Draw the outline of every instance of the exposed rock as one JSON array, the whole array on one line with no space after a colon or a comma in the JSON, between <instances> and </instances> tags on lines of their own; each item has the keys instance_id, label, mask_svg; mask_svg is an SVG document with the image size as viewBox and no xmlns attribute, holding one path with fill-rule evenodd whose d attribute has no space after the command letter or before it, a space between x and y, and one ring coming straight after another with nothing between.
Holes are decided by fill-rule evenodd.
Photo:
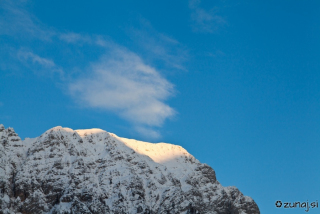
<instances>
[{"instance_id":1,"label":"exposed rock","mask_svg":"<svg viewBox=\"0 0 320 214\"><path fill-rule=\"evenodd\" d=\"M259 209L255 202L249 197L245 196L235 187L223 187L216 179L214 170L206 164L201 163L180 146L163 143L154 144L122 138L115 135L99 129L81 130L72 130L67 128L57 127L50 129L39 137L22 141L12 128L5 129L3 125L0 125L0 214L9 214L13 213L30 214L38 213L65 214L78 213L82 214L123 213L127 214L140 213L144 214L167 213L177 214L175 213L230 214L260 214Z\"/></svg>"}]
</instances>

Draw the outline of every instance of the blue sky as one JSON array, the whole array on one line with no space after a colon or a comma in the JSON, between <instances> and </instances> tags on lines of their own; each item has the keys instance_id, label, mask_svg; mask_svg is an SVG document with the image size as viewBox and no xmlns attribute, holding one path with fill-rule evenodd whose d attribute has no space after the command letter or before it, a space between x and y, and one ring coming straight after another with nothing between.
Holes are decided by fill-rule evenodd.
<instances>
[{"instance_id":1,"label":"blue sky","mask_svg":"<svg viewBox=\"0 0 320 214\"><path fill-rule=\"evenodd\" d=\"M303 209L277 209L274 204L278 199L284 202L307 201L320 201L320 160L319 156L320 146L320 2L316 1L233 1L229 0L211 1L89 1L54 1L24 0L12 2L0 1L0 123L14 128L22 138L38 136L48 129L58 125L75 129L100 128L124 137L154 142L166 142L181 145L202 162L207 163L215 169L219 181L225 186L237 186L242 192L255 200L263 213L304 213ZM319 208L308 213L319 213Z\"/></svg>"}]
</instances>

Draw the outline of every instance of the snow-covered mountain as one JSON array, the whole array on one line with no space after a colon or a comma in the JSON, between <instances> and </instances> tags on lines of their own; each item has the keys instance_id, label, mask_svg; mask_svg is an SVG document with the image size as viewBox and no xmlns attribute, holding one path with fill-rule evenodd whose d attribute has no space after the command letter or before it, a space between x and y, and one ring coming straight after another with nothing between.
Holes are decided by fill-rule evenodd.
<instances>
[{"instance_id":1,"label":"snow-covered mountain","mask_svg":"<svg viewBox=\"0 0 320 214\"><path fill-rule=\"evenodd\" d=\"M182 213L221 214L260 214L257 204L249 197L245 196L235 187L223 187L216 179L215 172L210 166L201 163L180 146L164 143L155 144L122 138L115 135L99 129L79 130L73 130L68 128L56 127L47 131L39 137L22 141L12 128L5 129L3 125L0 125L0 213L21 213L25 214L46 213L56 214L61 213L86 214L119 213L130 214L137 213L152 214L165 213L178 214Z\"/></svg>"}]
</instances>

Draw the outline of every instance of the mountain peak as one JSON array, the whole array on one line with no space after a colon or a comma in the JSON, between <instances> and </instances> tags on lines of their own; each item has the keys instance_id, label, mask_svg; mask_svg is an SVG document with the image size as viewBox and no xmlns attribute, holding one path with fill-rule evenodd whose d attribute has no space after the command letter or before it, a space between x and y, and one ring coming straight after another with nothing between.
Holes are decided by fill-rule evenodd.
<instances>
[{"instance_id":1,"label":"mountain peak","mask_svg":"<svg viewBox=\"0 0 320 214\"><path fill-rule=\"evenodd\" d=\"M259 214L259 209L254 201L249 197L245 196L235 187L223 187L216 179L214 170L206 164L201 163L180 146L166 143L149 143L120 137L100 129L88 129L74 130L57 126L47 131L39 137L22 141L9 130L2 132L0 142L1 163L0 168L0 183L2 184L0 194L0 204L2 213L19 213L23 214L40 213L84 213L88 214L117 213L150 213L213 213L224 214L237 213Z\"/></svg>"},{"instance_id":2,"label":"mountain peak","mask_svg":"<svg viewBox=\"0 0 320 214\"><path fill-rule=\"evenodd\" d=\"M0 132L4 130L5 128L3 124L0 124Z\"/></svg>"}]
</instances>

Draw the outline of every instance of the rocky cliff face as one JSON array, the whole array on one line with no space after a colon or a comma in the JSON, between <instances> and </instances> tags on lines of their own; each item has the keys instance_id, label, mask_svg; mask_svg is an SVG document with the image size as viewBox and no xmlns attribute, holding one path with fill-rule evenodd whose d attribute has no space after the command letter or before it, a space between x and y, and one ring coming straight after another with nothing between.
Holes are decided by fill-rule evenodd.
<instances>
[{"instance_id":1,"label":"rocky cliff face","mask_svg":"<svg viewBox=\"0 0 320 214\"><path fill-rule=\"evenodd\" d=\"M250 197L244 196L236 187L222 187L216 179L215 172L210 166L201 163L180 146L163 143L154 144L121 138L115 135L99 129L81 130L72 130L68 128L56 127L49 130L37 138L21 140L12 128L5 129L3 125L0 125L0 213L12 213L33 214L38 213L63 214L85 214L120 213L128 214L139 213L150 214L175 213L228 214L260 214L259 210L255 202Z\"/></svg>"}]
</instances>

